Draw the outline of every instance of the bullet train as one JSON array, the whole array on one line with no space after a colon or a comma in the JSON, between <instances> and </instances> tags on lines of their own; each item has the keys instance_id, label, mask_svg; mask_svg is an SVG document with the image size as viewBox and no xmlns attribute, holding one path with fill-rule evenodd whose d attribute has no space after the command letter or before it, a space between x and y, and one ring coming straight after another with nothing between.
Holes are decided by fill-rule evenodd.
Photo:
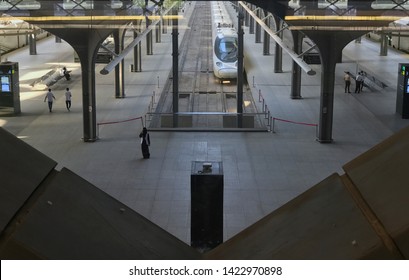
<instances>
[{"instance_id":1,"label":"bullet train","mask_svg":"<svg viewBox=\"0 0 409 280\"><path fill-rule=\"evenodd\" d=\"M223 1L211 1L212 25L213 53L213 71L215 76L220 79L237 79L237 67L238 45L238 37L236 29L233 27L233 23L227 11Z\"/></svg>"}]
</instances>

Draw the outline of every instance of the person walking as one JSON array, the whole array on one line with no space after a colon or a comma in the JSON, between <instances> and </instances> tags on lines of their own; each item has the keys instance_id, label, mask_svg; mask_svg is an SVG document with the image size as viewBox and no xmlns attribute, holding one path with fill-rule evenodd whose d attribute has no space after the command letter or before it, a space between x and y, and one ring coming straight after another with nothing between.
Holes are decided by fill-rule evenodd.
<instances>
[{"instance_id":1,"label":"person walking","mask_svg":"<svg viewBox=\"0 0 409 280\"><path fill-rule=\"evenodd\" d=\"M70 90L68 89L70 88L66 88L65 97L66 95L66 107L68 111L70 111L71 105L71 99L72 95Z\"/></svg>"},{"instance_id":2,"label":"person walking","mask_svg":"<svg viewBox=\"0 0 409 280\"><path fill-rule=\"evenodd\" d=\"M344 78L345 84L345 93L351 93L350 91L351 77L349 72L345 72Z\"/></svg>"},{"instance_id":3,"label":"person walking","mask_svg":"<svg viewBox=\"0 0 409 280\"><path fill-rule=\"evenodd\" d=\"M55 97L52 92L50 88L49 88L47 93L44 99L44 101L45 103L47 99L48 101L49 112L52 112L53 100L54 99L55 101Z\"/></svg>"},{"instance_id":4,"label":"person walking","mask_svg":"<svg viewBox=\"0 0 409 280\"><path fill-rule=\"evenodd\" d=\"M149 147L150 145L150 137L146 127L144 127L142 131L139 135L139 136L141 140L141 148L144 160L150 157Z\"/></svg>"}]
</instances>

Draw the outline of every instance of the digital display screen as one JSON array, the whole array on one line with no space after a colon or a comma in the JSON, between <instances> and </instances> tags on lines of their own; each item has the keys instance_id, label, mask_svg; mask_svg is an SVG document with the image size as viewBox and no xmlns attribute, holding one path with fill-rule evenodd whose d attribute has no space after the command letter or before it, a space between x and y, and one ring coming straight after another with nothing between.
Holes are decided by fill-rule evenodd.
<instances>
[{"instance_id":1,"label":"digital display screen","mask_svg":"<svg viewBox=\"0 0 409 280\"><path fill-rule=\"evenodd\" d=\"M407 78L406 81L406 88L405 93L409 93L409 78Z\"/></svg>"},{"instance_id":2,"label":"digital display screen","mask_svg":"<svg viewBox=\"0 0 409 280\"><path fill-rule=\"evenodd\" d=\"M2 75L1 77L0 75L1 88L1 92L11 92L11 80L9 75Z\"/></svg>"}]
</instances>

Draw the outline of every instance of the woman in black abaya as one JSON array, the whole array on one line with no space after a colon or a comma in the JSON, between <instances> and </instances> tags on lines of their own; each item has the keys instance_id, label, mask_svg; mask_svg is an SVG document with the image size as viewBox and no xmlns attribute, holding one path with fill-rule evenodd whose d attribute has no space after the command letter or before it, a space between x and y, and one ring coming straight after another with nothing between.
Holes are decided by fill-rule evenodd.
<instances>
[{"instance_id":1,"label":"woman in black abaya","mask_svg":"<svg viewBox=\"0 0 409 280\"><path fill-rule=\"evenodd\" d=\"M150 157L149 147L150 143L150 139L149 134L146 128L145 126L139 136L141 139L141 148L143 156L145 159Z\"/></svg>"}]
</instances>

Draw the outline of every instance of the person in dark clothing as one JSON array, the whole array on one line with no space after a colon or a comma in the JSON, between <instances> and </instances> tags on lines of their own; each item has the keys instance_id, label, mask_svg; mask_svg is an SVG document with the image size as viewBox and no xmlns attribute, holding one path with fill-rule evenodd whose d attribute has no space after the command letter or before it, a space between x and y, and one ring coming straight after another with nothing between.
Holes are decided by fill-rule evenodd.
<instances>
[{"instance_id":1,"label":"person in dark clothing","mask_svg":"<svg viewBox=\"0 0 409 280\"><path fill-rule=\"evenodd\" d=\"M139 135L139 136L141 139L141 148L143 156L145 159L150 157L149 147L150 145L150 137L146 127L144 127L142 132Z\"/></svg>"},{"instance_id":2,"label":"person in dark clothing","mask_svg":"<svg viewBox=\"0 0 409 280\"><path fill-rule=\"evenodd\" d=\"M71 80L70 79L70 75L71 77L70 72L72 71L68 71L65 66L64 68L63 66L63 74L67 81Z\"/></svg>"}]
</instances>

